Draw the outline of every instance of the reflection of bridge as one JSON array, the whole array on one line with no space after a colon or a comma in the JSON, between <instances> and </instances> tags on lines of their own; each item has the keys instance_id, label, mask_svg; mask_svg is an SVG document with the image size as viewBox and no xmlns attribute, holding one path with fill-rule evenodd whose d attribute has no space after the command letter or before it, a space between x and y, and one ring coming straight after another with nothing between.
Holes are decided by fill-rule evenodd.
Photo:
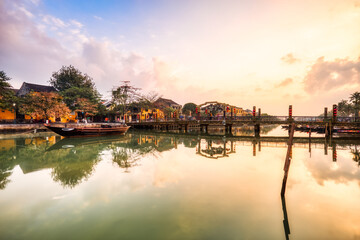
<instances>
[{"instance_id":1,"label":"reflection of bridge","mask_svg":"<svg viewBox=\"0 0 360 240\"><path fill-rule=\"evenodd\" d=\"M197 154L211 158L227 157L230 153L235 153L236 146L253 146L253 156L256 156L256 152L261 152L261 149L265 147L276 148L288 148L288 137L263 137L259 138L251 137L242 137L201 136L197 137L198 145L196 149ZM334 138L329 141L325 138L295 137L297 138L293 138L293 143L291 146L295 148L303 148L309 150L309 154L311 154L312 149L324 149L324 155L328 155L328 150L331 149L333 161L337 161L337 150L348 150L350 145L360 145L360 139L338 138Z\"/></svg>"}]
</instances>

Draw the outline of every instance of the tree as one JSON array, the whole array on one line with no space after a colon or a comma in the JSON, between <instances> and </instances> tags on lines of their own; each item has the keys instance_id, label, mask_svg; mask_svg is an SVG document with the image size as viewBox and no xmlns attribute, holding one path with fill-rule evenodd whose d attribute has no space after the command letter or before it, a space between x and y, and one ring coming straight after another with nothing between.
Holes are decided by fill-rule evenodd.
<instances>
[{"instance_id":1,"label":"tree","mask_svg":"<svg viewBox=\"0 0 360 240\"><path fill-rule=\"evenodd\" d=\"M187 103L183 106L182 111L185 115L190 115L190 111L193 115L195 113L197 105L194 103Z\"/></svg>"},{"instance_id":2,"label":"tree","mask_svg":"<svg viewBox=\"0 0 360 240\"><path fill-rule=\"evenodd\" d=\"M51 117L64 117L70 114L70 110L62 100L63 98L58 93L52 92L32 92L25 97L24 102L21 106L20 111L31 116L31 117L35 118L39 117L44 119L48 119Z\"/></svg>"},{"instance_id":3,"label":"tree","mask_svg":"<svg viewBox=\"0 0 360 240\"><path fill-rule=\"evenodd\" d=\"M350 103L346 100L341 100L338 104L338 116L349 116L351 113L353 109Z\"/></svg>"},{"instance_id":4,"label":"tree","mask_svg":"<svg viewBox=\"0 0 360 240\"><path fill-rule=\"evenodd\" d=\"M0 71L0 108L3 109L7 109L11 110L13 107L13 103L17 102L14 92L12 89L11 85L7 82L11 80L10 76L9 78L4 71Z\"/></svg>"},{"instance_id":5,"label":"tree","mask_svg":"<svg viewBox=\"0 0 360 240\"><path fill-rule=\"evenodd\" d=\"M83 117L86 117L87 115L92 116L96 115L98 113L98 109L96 105L92 104L93 103L89 100L85 98L78 98L76 101L75 105L79 112L81 112L83 115Z\"/></svg>"},{"instance_id":6,"label":"tree","mask_svg":"<svg viewBox=\"0 0 360 240\"><path fill-rule=\"evenodd\" d=\"M63 66L58 72L54 72L51 77L49 82L55 89L59 91L60 95L64 97L64 101L71 110L75 111L79 111L76 104L77 99L81 98L88 99L92 104L97 105L99 104L100 95L96 89L95 85L92 78L86 74L84 74L71 65L67 67Z\"/></svg>"},{"instance_id":7,"label":"tree","mask_svg":"<svg viewBox=\"0 0 360 240\"><path fill-rule=\"evenodd\" d=\"M350 100L350 101L353 105L355 112L355 117L359 117L360 103L360 92L356 92L352 94L351 93Z\"/></svg>"},{"instance_id":8,"label":"tree","mask_svg":"<svg viewBox=\"0 0 360 240\"><path fill-rule=\"evenodd\" d=\"M173 113L177 110L171 107L166 107L168 108L163 109L163 111L165 115L166 116L170 118L172 113Z\"/></svg>"},{"instance_id":9,"label":"tree","mask_svg":"<svg viewBox=\"0 0 360 240\"><path fill-rule=\"evenodd\" d=\"M130 103L136 102L140 99L140 95L137 91L141 89L139 88L134 88L136 87L130 85L130 81L123 81L123 85L117 87L112 90L112 100L113 110L116 111L120 111L121 114L124 115L128 108Z\"/></svg>"}]
</instances>

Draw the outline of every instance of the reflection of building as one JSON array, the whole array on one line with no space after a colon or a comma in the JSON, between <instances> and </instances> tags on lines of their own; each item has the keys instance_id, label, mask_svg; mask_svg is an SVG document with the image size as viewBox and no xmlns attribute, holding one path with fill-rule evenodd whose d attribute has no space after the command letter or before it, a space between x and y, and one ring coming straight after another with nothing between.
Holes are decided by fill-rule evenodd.
<instances>
[{"instance_id":1,"label":"reflection of building","mask_svg":"<svg viewBox=\"0 0 360 240\"><path fill-rule=\"evenodd\" d=\"M232 140L230 141L225 140L227 139L219 140L214 140L208 139L204 141L201 140L203 139L198 139L198 145L196 149L197 154L201 155L208 158L213 158L215 159L223 157L228 157L229 154L235 153L236 144Z\"/></svg>"}]
</instances>

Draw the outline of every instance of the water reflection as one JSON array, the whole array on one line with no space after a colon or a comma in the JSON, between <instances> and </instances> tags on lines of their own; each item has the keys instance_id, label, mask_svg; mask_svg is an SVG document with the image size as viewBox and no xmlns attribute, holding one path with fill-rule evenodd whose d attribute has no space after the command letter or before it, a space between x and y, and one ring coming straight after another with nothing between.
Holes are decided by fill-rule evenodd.
<instances>
[{"instance_id":1,"label":"water reflection","mask_svg":"<svg viewBox=\"0 0 360 240\"><path fill-rule=\"evenodd\" d=\"M147 155L176 149L179 144L189 148L195 148L194 153L203 157L217 159L236 153L236 146L252 146L252 153L253 157L264 148L283 148L285 154L287 145L287 137L269 137L257 138L244 136L238 137L234 136L182 135L163 133L152 134L139 132L123 136L88 138L63 139L57 136L8 139L0 139L0 189L4 189L7 185L13 169L18 165L25 174L43 169L52 169L51 177L65 187L74 187L90 177L101 158L102 152L110 152L114 164L128 173L132 167L138 166L138 160ZM332 153L332 159L334 163L338 160L337 149L346 150L351 153L353 162L360 166L360 153L358 149L359 141L355 140L333 139L331 143L324 139L295 138L293 148L308 148L310 158L312 148L319 149L324 149L324 155L328 155L328 148ZM360 169L350 170L348 163L339 164L336 169L329 167L328 162L318 161L306 161L305 164L315 179L320 184L327 180L332 180L338 182L343 182L356 179L360 182Z\"/></svg>"},{"instance_id":2,"label":"water reflection","mask_svg":"<svg viewBox=\"0 0 360 240\"><path fill-rule=\"evenodd\" d=\"M198 239L210 239L210 235L215 239L253 238L266 239L269 233L271 239L290 238L290 226L292 238L309 239L327 239L325 234L317 238L312 235L306 235L306 223L322 226L339 216L343 219L345 214L354 223L358 218L348 211L356 208L356 201L359 187L360 179L358 140L331 139L331 142L318 138L295 138L292 153L293 160L287 181L287 196L279 199L279 190L281 185L283 163L288 145L286 137L268 137L256 138L248 136L218 136L139 132L134 132L124 136L70 139L62 139L56 136L8 139L0 139L0 184L2 196L3 212L15 200L19 201L14 211L24 204L24 190L28 185L19 189L19 168L23 174L49 172L41 180L49 178L48 188L43 188L42 181L32 184L44 189L42 201L48 203L47 214L54 213L53 209L60 209L65 212L64 216L51 215L56 230L58 225L57 220L69 215L69 225L78 223L71 220L73 212L77 213L82 211L83 215L75 215L76 219L90 219L92 226L98 226L97 217L104 217L99 212L106 212L109 227L121 221L134 235L140 223L145 226L149 226L147 234L154 229L171 229L166 237L158 239L170 239L174 231L181 228L181 232ZM27 224L35 219L23 219L22 211L18 216L7 210L2 224L6 223L5 218L16 219L7 226L16 226L18 218ZM256 228L261 223L264 230L259 234ZM81 209L73 209L74 201L78 203ZM39 226L45 223L40 220L36 218L35 223ZM158 226L153 224L160 219L166 219ZM318 231L332 230L331 225ZM0 226L0 234L8 231ZM177 235L172 239L186 239ZM346 224L357 231L358 227ZM58 199L52 202L46 199ZM328 208L332 214L329 218ZM105 232L112 232L107 228ZM23 177L27 180L32 177ZM274 229L280 229L277 233ZM338 234L335 238L340 239Z\"/></svg>"}]
</instances>

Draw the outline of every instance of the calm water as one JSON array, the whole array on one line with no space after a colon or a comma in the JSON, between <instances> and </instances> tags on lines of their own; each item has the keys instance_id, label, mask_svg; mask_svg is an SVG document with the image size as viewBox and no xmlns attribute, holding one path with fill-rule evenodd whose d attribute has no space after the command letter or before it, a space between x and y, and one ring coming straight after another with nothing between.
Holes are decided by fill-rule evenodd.
<instances>
[{"instance_id":1,"label":"calm water","mask_svg":"<svg viewBox=\"0 0 360 240\"><path fill-rule=\"evenodd\" d=\"M280 192L284 173L283 169L287 148L286 142L276 139L257 142L250 138L213 137L144 133L136 133L106 138L65 139L51 134L30 135L24 138L0 134L0 239L287 239L360 239L360 194L359 141L334 141L325 144L324 140L299 140L293 147L291 164L287 184L285 199L281 199ZM270 135L284 135L284 131L278 128L270 130Z\"/></svg>"}]
</instances>

